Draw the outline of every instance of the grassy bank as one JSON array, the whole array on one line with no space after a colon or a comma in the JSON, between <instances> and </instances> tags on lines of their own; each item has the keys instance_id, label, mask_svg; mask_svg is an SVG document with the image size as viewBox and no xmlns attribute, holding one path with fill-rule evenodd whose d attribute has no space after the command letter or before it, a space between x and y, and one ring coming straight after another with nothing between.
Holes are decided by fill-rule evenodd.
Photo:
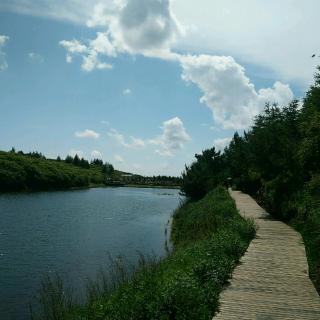
<instances>
[{"instance_id":1,"label":"grassy bank","mask_svg":"<svg viewBox=\"0 0 320 320\"><path fill-rule=\"evenodd\" d=\"M252 222L244 220L238 213L232 200L225 189L217 188L201 200L184 204L174 213L172 228L172 240L174 244L174 250L169 256L162 260L142 258L138 266L129 277L130 271L117 262L112 270L117 270L110 275L102 273L98 281L90 285L88 293L88 302L83 306L69 306L72 299L63 297L53 299L49 297L46 301L58 301L56 310L47 307L40 319L135 319L184 319L193 320L210 319L218 309L219 294L229 278L235 266L247 248L250 241L254 236L255 230Z\"/></svg>"}]
</instances>

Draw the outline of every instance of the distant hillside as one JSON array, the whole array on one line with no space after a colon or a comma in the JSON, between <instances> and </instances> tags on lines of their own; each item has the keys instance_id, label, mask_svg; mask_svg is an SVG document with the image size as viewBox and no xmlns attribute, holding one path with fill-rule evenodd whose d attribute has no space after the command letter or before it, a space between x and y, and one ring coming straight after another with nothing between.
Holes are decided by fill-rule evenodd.
<instances>
[{"instance_id":1,"label":"distant hillside","mask_svg":"<svg viewBox=\"0 0 320 320\"><path fill-rule=\"evenodd\" d=\"M72 157L68 155L64 161L59 156L56 160L52 159L46 159L40 152L34 152L25 154L21 151L17 152L13 148L10 152L0 151L0 192L53 190L77 188L84 188L92 186L105 185L121 185L144 186L154 187L159 186L174 187L179 186L181 182L181 178L177 177L158 176L148 177L119 171L114 169L113 164L105 163L99 159L93 159L90 163L86 160L77 156Z\"/></svg>"},{"instance_id":2,"label":"distant hillside","mask_svg":"<svg viewBox=\"0 0 320 320\"><path fill-rule=\"evenodd\" d=\"M120 176L120 172L114 170L112 165L108 164L103 164L101 160L95 160L90 163L87 161L76 156L74 157L68 156L65 160L61 160L58 156L58 160L47 159L40 153L35 152L27 154L23 154L20 150L17 154L14 149L9 152L0 151L0 192L14 191L67 189L71 188L86 187L97 184L103 184L108 177Z\"/></svg>"}]
</instances>

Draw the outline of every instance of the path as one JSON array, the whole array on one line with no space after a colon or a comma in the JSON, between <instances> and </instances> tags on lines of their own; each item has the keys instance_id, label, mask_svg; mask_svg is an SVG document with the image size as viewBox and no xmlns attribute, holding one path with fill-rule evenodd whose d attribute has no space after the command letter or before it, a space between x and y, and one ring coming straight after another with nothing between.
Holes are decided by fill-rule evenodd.
<instances>
[{"instance_id":1,"label":"path","mask_svg":"<svg viewBox=\"0 0 320 320\"><path fill-rule=\"evenodd\" d=\"M251 243L246 254L242 257L241 262L234 271L230 285L222 292L220 300L220 313L214 317L214 320L314 320L320 320L320 299L308 275L308 268L303 241L300 234L284 223L274 220L249 196L237 191L229 191L232 196L241 215L246 217L253 218L258 227L257 236Z\"/></svg>"}]
</instances>

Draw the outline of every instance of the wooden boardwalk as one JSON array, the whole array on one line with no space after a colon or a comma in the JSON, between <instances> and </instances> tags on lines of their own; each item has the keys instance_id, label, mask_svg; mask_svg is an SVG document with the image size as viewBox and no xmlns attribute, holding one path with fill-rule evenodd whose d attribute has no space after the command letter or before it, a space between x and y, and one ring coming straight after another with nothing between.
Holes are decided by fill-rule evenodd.
<instances>
[{"instance_id":1,"label":"wooden boardwalk","mask_svg":"<svg viewBox=\"0 0 320 320\"><path fill-rule=\"evenodd\" d=\"M250 196L237 191L230 191L231 196L235 199L236 205L242 216L253 218L258 228L256 238L251 243L247 251L234 271L230 285L222 292L220 300L220 312L215 316L214 320L300 320L306 319L311 320L320 320L320 299L308 275L308 268L303 241L300 234L282 222L273 220Z\"/></svg>"}]
</instances>

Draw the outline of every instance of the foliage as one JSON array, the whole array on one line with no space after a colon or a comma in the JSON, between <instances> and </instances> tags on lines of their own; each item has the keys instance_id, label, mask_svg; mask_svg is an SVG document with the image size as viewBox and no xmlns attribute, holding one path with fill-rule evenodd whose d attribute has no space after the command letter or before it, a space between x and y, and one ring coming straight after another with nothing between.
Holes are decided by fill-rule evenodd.
<instances>
[{"instance_id":1,"label":"foliage","mask_svg":"<svg viewBox=\"0 0 320 320\"><path fill-rule=\"evenodd\" d=\"M25 155L21 150L17 154L13 148L10 152L6 152L0 151L0 192L16 191L49 190L64 189L80 187L87 187L93 184L103 184L107 176L111 176L114 172L108 163L102 167L90 166L87 160L81 159L76 155L75 157L67 156L66 160L62 161L60 157L56 160L46 159L41 153L33 152Z\"/></svg>"},{"instance_id":2,"label":"foliage","mask_svg":"<svg viewBox=\"0 0 320 320\"><path fill-rule=\"evenodd\" d=\"M38 304L39 310L34 311L30 305L30 312L31 320L53 320L64 319L67 315L72 309L75 305L72 292L67 288L66 288L62 279L58 274L57 274L52 277L46 275L42 280L38 298Z\"/></svg>"},{"instance_id":3,"label":"foliage","mask_svg":"<svg viewBox=\"0 0 320 320\"><path fill-rule=\"evenodd\" d=\"M150 176L152 177L138 175L136 174L125 174L122 179L124 183L128 185L155 186L160 186L173 187L180 186L181 182L181 178L179 177L167 176Z\"/></svg>"},{"instance_id":4,"label":"foliage","mask_svg":"<svg viewBox=\"0 0 320 320\"><path fill-rule=\"evenodd\" d=\"M196 154L195 156L197 160L190 165L191 166L186 166L185 170L182 174L182 181L181 190L189 197L196 199L200 199L207 193L219 184L222 179L223 175L223 165L222 158L220 152L216 152L215 148L214 148L203 151L202 154Z\"/></svg>"},{"instance_id":5,"label":"foliage","mask_svg":"<svg viewBox=\"0 0 320 320\"><path fill-rule=\"evenodd\" d=\"M184 204L174 213L172 238L174 243L174 250L169 256L161 260L154 258L145 258L141 257L139 265L134 269L126 267L121 260L116 262L110 273L100 273L98 282L89 285L88 302L83 306L74 306L71 312L68 308L65 313L60 311L63 316L56 319L102 319L106 320L129 319L153 319L162 320L173 319L180 320L195 319L199 320L210 319L217 310L219 294L230 277L233 269L247 248L250 241L254 236L255 230L252 222L244 220L238 213L233 202L224 188L217 188L200 201Z\"/></svg>"},{"instance_id":6,"label":"foliage","mask_svg":"<svg viewBox=\"0 0 320 320\"><path fill-rule=\"evenodd\" d=\"M125 185L151 186L160 186L175 187L180 185L181 179L180 177L157 176L149 177L121 172L114 169L113 164L106 162L105 163L100 159L93 159L90 163L83 158L80 158L77 154L73 157L69 155L63 161L59 155L56 160L51 159L47 159L39 152L24 153L13 148L8 152L0 151L0 192L26 191L52 190L85 187L96 185L109 185L114 182Z\"/></svg>"},{"instance_id":7,"label":"foliage","mask_svg":"<svg viewBox=\"0 0 320 320\"><path fill-rule=\"evenodd\" d=\"M213 161L209 156L206 160L196 155L197 161L187 168L183 175L182 189L190 198L197 198L204 195L207 190L219 184L225 183L227 177L232 178L232 185L235 187L251 194L267 208L272 214L296 227L301 233L304 239L308 256L311 277L320 293L320 213L319 209L320 199L320 165L320 67L315 77L315 83L307 93L302 105L296 100L292 101L288 106L266 105L264 112L256 117L252 128L241 136L235 132L233 139L222 155L218 155L219 165L214 168ZM203 155L212 153L213 148L203 152ZM206 163L212 163L211 167Z\"/></svg>"}]
</instances>

